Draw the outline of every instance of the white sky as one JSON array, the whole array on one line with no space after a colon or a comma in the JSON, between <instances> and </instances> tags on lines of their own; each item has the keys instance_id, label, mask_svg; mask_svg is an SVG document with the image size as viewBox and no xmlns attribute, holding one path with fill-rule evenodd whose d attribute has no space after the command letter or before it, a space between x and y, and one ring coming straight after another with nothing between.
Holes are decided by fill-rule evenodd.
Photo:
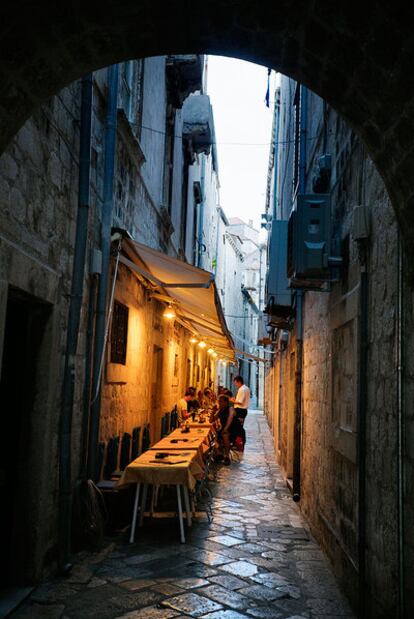
<instances>
[{"instance_id":1,"label":"white sky","mask_svg":"<svg viewBox=\"0 0 414 619\"><path fill-rule=\"evenodd\" d=\"M265 106L265 97L267 86L267 68L244 61L216 56L208 56L208 65L207 89L213 108L217 145L220 185L220 197L221 205L228 217L238 216L246 221L253 219L255 227L260 229L260 214L264 213L267 171L272 125L272 103L274 88L274 78L271 79L270 98L270 109Z\"/></svg>"}]
</instances>

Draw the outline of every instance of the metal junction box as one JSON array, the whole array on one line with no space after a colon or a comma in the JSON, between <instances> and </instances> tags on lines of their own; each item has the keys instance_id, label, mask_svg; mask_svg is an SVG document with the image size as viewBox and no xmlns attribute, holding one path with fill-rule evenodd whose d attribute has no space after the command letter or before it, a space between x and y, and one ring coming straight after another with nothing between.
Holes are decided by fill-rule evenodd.
<instances>
[{"instance_id":1,"label":"metal junction box","mask_svg":"<svg viewBox=\"0 0 414 619\"><path fill-rule=\"evenodd\" d=\"M267 324L279 328L286 328L290 316L292 312L291 301L291 297L292 293L289 287L289 281L287 275L287 254L288 224L288 220L272 220L271 233L269 246L268 265L268 271L266 281L266 306L264 311L268 315Z\"/></svg>"},{"instance_id":2,"label":"metal junction box","mask_svg":"<svg viewBox=\"0 0 414 619\"><path fill-rule=\"evenodd\" d=\"M330 220L330 194L304 194L298 196L290 217L288 227L288 258L287 273L290 280L290 286L296 288L320 288L326 281L330 279L329 262L331 231Z\"/></svg>"}]
</instances>

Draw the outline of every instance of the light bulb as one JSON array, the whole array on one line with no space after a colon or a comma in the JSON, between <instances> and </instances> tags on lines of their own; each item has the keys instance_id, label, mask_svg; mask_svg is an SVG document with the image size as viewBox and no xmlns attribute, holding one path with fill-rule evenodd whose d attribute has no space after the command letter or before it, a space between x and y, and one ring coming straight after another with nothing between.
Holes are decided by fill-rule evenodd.
<instances>
[{"instance_id":1,"label":"light bulb","mask_svg":"<svg viewBox=\"0 0 414 619\"><path fill-rule=\"evenodd\" d=\"M191 337L189 341L194 344L198 342L197 338L193 336L194 337Z\"/></svg>"},{"instance_id":2,"label":"light bulb","mask_svg":"<svg viewBox=\"0 0 414 619\"><path fill-rule=\"evenodd\" d=\"M199 347L201 348L205 348L207 345L204 341L200 341L198 344Z\"/></svg>"},{"instance_id":3,"label":"light bulb","mask_svg":"<svg viewBox=\"0 0 414 619\"><path fill-rule=\"evenodd\" d=\"M168 319L170 320L176 318L176 314L171 304L170 303L166 309L165 309L163 313L163 317Z\"/></svg>"}]
</instances>

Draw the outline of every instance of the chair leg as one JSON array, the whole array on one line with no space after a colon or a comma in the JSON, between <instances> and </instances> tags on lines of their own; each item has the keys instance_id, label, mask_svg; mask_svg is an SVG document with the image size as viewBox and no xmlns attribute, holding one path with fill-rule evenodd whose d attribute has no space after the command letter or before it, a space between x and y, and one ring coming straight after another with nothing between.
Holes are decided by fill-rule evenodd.
<instances>
[{"instance_id":1,"label":"chair leg","mask_svg":"<svg viewBox=\"0 0 414 619\"><path fill-rule=\"evenodd\" d=\"M133 510L133 517L132 521L130 539L130 543L133 543L134 539L136 523L140 491L140 483L137 483Z\"/></svg>"},{"instance_id":2,"label":"chair leg","mask_svg":"<svg viewBox=\"0 0 414 619\"><path fill-rule=\"evenodd\" d=\"M182 504L181 499L181 492L180 485L178 484L176 485L177 493L178 513L180 529L180 539L181 543L185 543L184 527L183 520Z\"/></svg>"}]
</instances>

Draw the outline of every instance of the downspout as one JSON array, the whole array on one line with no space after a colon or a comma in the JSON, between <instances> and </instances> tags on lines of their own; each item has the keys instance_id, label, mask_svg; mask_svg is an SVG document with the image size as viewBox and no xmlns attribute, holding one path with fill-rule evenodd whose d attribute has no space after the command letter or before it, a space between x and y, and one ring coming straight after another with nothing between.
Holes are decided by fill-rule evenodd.
<instances>
[{"instance_id":1,"label":"downspout","mask_svg":"<svg viewBox=\"0 0 414 619\"><path fill-rule=\"evenodd\" d=\"M358 568L359 590L359 611L358 616L362 618L367 616L366 557L366 437L367 388L368 336L368 273L365 255L361 264L359 306L360 321L358 373L358 399L357 418L358 438L357 451L358 473Z\"/></svg>"},{"instance_id":2,"label":"downspout","mask_svg":"<svg viewBox=\"0 0 414 619\"><path fill-rule=\"evenodd\" d=\"M215 261L213 265L213 272L215 276L217 274L218 262L219 245L220 229L221 213L221 209L220 207L216 207L217 217L217 223L216 240L215 257Z\"/></svg>"},{"instance_id":3,"label":"downspout","mask_svg":"<svg viewBox=\"0 0 414 619\"><path fill-rule=\"evenodd\" d=\"M278 393L278 445L277 443L278 454L277 452L278 459L281 452L281 440L282 418L282 407L283 401L282 397L283 379L283 353L280 347L279 350L279 370Z\"/></svg>"},{"instance_id":4,"label":"downspout","mask_svg":"<svg viewBox=\"0 0 414 619\"><path fill-rule=\"evenodd\" d=\"M403 404L404 400L403 383L404 359L403 339L404 305L404 273L403 250L400 233L400 229L398 226L398 269L397 316L397 425L398 454L397 473L398 511L398 557L399 563L398 567L399 577L399 613L398 617L402 619L406 616L405 599L405 547L404 532L405 528L404 507L404 493L405 481L404 458L405 433Z\"/></svg>"},{"instance_id":5,"label":"downspout","mask_svg":"<svg viewBox=\"0 0 414 619\"><path fill-rule=\"evenodd\" d=\"M366 425L368 394L367 384L368 376L368 357L369 333L368 310L369 279L368 272L369 237L357 240L358 256L360 267L359 316L358 384L357 393L357 456L358 478L358 617L363 618L369 615L369 599L366 578L366 525L367 511L366 488ZM364 160L360 167L359 194L359 202L365 206L364 183Z\"/></svg>"},{"instance_id":6,"label":"downspout","mask_svg":"<svg viewBox=\"0 0 414 619\"><path fill-rule=\"evenodd\" d=\"M85 363L83 401L82 424L80 440L80 448L81 462L79 476L81 480L87 479L88 442L89 428L89 419L91 392L91 383L93 363L93 344L95 315L96 309L97 285L97 274L92 274L90 278L89 295L88 314Z\"/></svg>"},{"instance_id":7,"label":"downspout","mask_svg":"<svg viewBox=\"0 0 414 619\"><path fill-rule=\"evenodd\" d=\"M275 117L274 168L273 203L272 216L272 222L278 219L277 207L278 172L278 168L280 123L280 89L278 88L275 94ZM279 458L281 439L281 418L282 387L283 369L282 352L279 348L279 376L277 396L278 408L277 430L278 434L277 448L278 450L277 457ZM280 220L282 217L282 213L280 213ZM268 255L268 265L270 263ZM274 393L274 385L273 386L273 395ZM274 384L276 383L275 379Z\"/></svg>"},{"instance_id":8,"label":"downspout","mask_svg":"<svg viewBox=\"0 0 414 619\"><path fill-rule=\"evenodd\" d=\"M94 358L93 366L92 397L90 413L89 447L88 452L88 475L90 479L96 480L100 473L97 471L99 432L101 405L101 389L102 369L104 361L108 287L110 260L112 215L113 207L113 187L115 160L117 117L118 77L118 65L112 65L108 70L108 87L107 108L105 128L105 143L102 214L101 223L101 236L102 270L99 279L96 312Z\"/></svg>"},{"instance_id":9,"label":"downspout","mask_svg":"<svg viewBox=\"0 0 414 619\"><path fill-rule=\"evenodd\" d=\"M79 166L78 202L73 264L73 270L71 287L62 393L62 407L59 432L59 564L62 571L70 570L71 532L72 474L71 449L73 405L74 399L76 358L82 305L89 215L90 178L91 131L92 117L92 73L82 78L81 91Z\"/></svg>"},{"instance_id":10,"label":"downspout","mask_svg":"<svg viewBox=\"0 0 414 619\"><path fill-rule=\"evenodd\" d=\"M293 499L296 503L300 500L301 484L301 454L302 432L302 395L303 373L303 319L304 291L299 289L296 294L296 349L295 394L294 432L293 465ZM298 194L305 194L306 186L307 137L307 88L301 85L300 96L300 145L299 168L299 181Z\"/></svg>"},{"instance_id":11,"label":"downspout","mask_svg":"<svg viewBox=\"0 0 414 619\"><path fill-rule=\"evenodd\" d=\"M278 149L280 126L280 90L276 90L275 113L275 124L274 163L274 176L273 199L273 206L272 219L277 220L277 197L278 175ZM280 214L280 219L282 218L282 214Z\"/></svg>"},{"instance_id":12,"label":"downspout","mask_svg":"<svg viewBox=\"0 0 414 619\"><path fill-rule=\"evenodd\" d=\"M201 176L200 180L201 192L201 201L199 207L198 235L198 245L197 266L202 269L202 265L203 231L204 218L205 198L205 171L206 155L202 153L201 168Z\"/></svg>"},{"instance_id":13,"label":"downspout","mask_svg":"<svg viewBox=\"0 0 414 619\"><path fill-rule=\"evenodd\" d=\"M296 502L300 501L301 481L301 450L302 428L302 391L303 369L303 305L304 291L299 289L296 294L296 357L295 380L295 393L294 404L295 408L294 417L294 430L293 439L294 443L293 454L293 490L292 488L293 500Z\"/></svg>"}]
</instances>

